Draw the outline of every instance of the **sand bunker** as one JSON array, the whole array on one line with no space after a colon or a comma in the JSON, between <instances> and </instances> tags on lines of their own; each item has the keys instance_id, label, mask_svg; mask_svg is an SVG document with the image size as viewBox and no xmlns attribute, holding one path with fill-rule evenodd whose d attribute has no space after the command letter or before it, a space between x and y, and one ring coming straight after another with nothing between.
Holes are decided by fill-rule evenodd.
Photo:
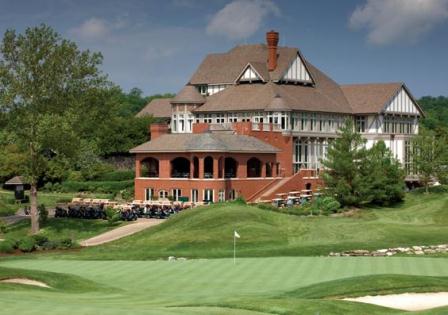
<instances>
[{"instance_id":1,"label":"sand bunker","mask_svg":"<svg viewBox=\"0 0 448 315\"><path fill-rule=\"evenodd\" d=\"M386 295L368 296L353 298L346 298L342 300L350 301L359 302L377 305L401 310L412 311L418 311L430 309L444 306L448 306L448 292L439 292L435 293L410 293Z\"/></svg>"},{"instance_id":2,"label":"sand bunker","mask_svg":"<svg viewBox=\"0 0 448 315\"><path fill-rule=\"evenodd\" d=\"M7 283L20 284L29 285L47 288L51 288L48 285L42 282L34 280L23 278L12 278L8 279L0 280L0 283Z\"/></svg>"}]
</instances>

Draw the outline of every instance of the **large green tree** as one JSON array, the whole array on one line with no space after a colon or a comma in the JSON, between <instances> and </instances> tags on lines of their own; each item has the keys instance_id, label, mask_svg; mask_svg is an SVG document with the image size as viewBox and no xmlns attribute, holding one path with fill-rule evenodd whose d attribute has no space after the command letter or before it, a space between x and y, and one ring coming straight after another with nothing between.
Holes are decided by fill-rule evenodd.
<instances>
[{"instance_id":1,"label":"large green tree","mask_svg":"<svg viewBox=\"0 0 448 315\"><path fill-rule=\"evenodd\" d=\"M107 85L107 81L99 69L102 62L101 54L88 51L80 51L76 44L63 38L47 25L41 25L37 27L27 28L23 34L18 34L13 30L7 30L0 47L0 109L6 129L15 135L17 147L25 156L22 169L31 186L30 196L32 233L37 233L39 229L37 206L37 193L38 181L50 168L50 161L57 160L72 160L76 157L80 143L78 129L85 128L84 118L89 116L89 110L96 100L101 99L101 93Z\"/></svg>"},{"instance_id":2,"label":"large green tree","mask_svg":"<svg viewBox=\"0 0 448 315\"><path fill-rule=\"evenodd\" d=\"M405 178L404 171L399 161L393 156L392 152L388 149L383 141L377 141L371 148L366 151L365 159L362 164L361 170L365 183L365 192L362 200L367 203L373 203L381 205L394 203L404 199Z\"/></svg>"},{"instance_id":3,"label":"large green tree","mask_svg":"<svg viewBox=\"0 0 448 315\"><path fill-rule=\"evenodd\" d=\"M421 181L425 187L428 193L430 184L435 178L441 181L445 181L448 171L448 138L445 133L440 133L421 127L419 130L419 134L413 138L412 143L413 158L412 161Z\"/></svg>"},{"instance_id":4,"label":"large green tree","mask_svg":"<svg viewBox=\"0 0 448 315\"><path fill-rule=\"evenodd\" d=\"M335 197L343 205L359 205L362 201L362 197L365 193L365 189L366 184L361 172L362 164L365 158L366 152L364 148L365 142L359 133L355 132L352 120L347 120L343 127L338 131L339 137L332 142L329 147L326 158L322 162L324 166L327 170L323 176L326 186L330 195Z\"/></svg>"}]
</instances>

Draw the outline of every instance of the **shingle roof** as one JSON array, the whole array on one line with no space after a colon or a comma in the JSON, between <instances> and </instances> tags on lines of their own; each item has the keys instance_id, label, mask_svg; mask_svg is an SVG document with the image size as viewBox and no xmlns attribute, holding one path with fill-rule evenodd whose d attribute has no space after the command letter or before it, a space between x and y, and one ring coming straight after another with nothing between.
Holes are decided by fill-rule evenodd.
<instances>
[{"instance_id":1,"label":"shingle roof","mask_svg":"<svg viewBox=\"0 0 448 315\"><path fill-rule=\"evenodd\" d=\"M229 84L233 83L246 65L250 62L254 67L266 81L271 80L278 81L286 71L292 61L297 56L298 48L282 47L278 47L278 53L277 66L275 70L270 72L266 68L267 56L267 46L264 44L246 45L237 46L226 53L212 54L207 55L189 81L190 84ZM264 70L262 64L267 70Z\"/></svg>"},{"instance_id":2,"label":"shingle roof","mask_svg":"<svg viewBox=\"0 0 448 315\"><path fill-rule=\"evenodd\" d=\"M170 98L167 98L163 99L154 99L150 102L135 116L140 117L147 115L152 115L153 117L160 118L170 118L171 116L171 100Z\"/></svg>"},{"instance_id":3,"label":"shingle roof","mask_svg":"<svg viewBox=\"0 0 448 315\"><path fill-rule=\"evenodd\" d=\"M342 85L341 88L345 96L351 105L354 114L359 114L376 113L381 112L384 107L403 86L403 83L375 83L373 84L362 84Z\"/></svg>"},{"instance_id":4,"label":"shingle roof","mask_svg":"<svg viewBox=\"0 0 448 315\"><path fill-rule=\"evenodd\" d=\"M202 104L205 102L205 98L201 95L195 86L190 85L186 85L171 101L171 103L185 103Z\"/></svg>"},{"instance_id":5,"label":"shingle roof","mask_svg":"<svg viewBox=\"0 0 448 315\"><path fill-rule=\"evenodd\" d=\"M227 152L256 153L276 153L280 150L254 137L243 135L212 133L203 133L201 134L166 134L136 147L130 150L131 153L146 153L169 152Z\"/></svg>"},{"instance_id":6,"label":"shingle roof","mask_svg":"<svg viewBox=\"0 0 448 315\"><path fill-rule=\"evenodd\" d=\"M22 177L20 176L16 176L14 177L9 180L5 182L5 185L24 185L25 183Z\"/></svg>"}]
</instances>

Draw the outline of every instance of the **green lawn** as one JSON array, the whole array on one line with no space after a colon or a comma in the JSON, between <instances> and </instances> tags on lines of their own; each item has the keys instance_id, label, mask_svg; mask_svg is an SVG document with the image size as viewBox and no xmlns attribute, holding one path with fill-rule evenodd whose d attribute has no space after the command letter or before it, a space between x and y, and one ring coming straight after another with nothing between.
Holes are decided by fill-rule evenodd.
<instances>
[{"instance_id":1,"label":"green lawn","mask_svg":"<svg viewBox=\"0 0 448 315\"><path fill-rule=\"evenodd\" d=\"M237 230L242 237L238 241L238 255L246 257L326 255L331 251L342 251L352 249L376 249L389 247L442 244L447 242L448 228L448 194L408 194L405 202L394 207L363 210L351 217L300 217L288 215L239 204L220 204L186 211L153 228L115 242L92 248L85 249L70 258L77 259L110 259L133 260L155 259L172 255L193 258L212 258L231 257L233 248L233 229Z\"/></svg>"},{"instance_id":2,"label":"green lawn","mask_svg":"<svg viewBox=\"0 0 448 315\"><path fill-rule=\"evenodd\" d=\"M4 216L13 215L19 208L23 208L25 206L29 206L29 204L16 204L14 198L14 194L12 191L2 190L0 188L0 217ZM78 194L76 193L54 193L38 192L38 203L44 205L49 208L53 208L58 203L70 201L74 197ZM93 198L108 199L113 197L109 194L102 194L97 193L93 194L85 194L83 198Z\"/></svg>"},{"instance_id":3,"label":"green lawn","mask_svg":"<svg viewBox=\"0 0 448 315\"><path fill-rule=\"evenodd\" d=\"M51 240L59 240L67 238L77 241L84 240L120 226L127 223L120 221L111 225L105 220L91 220L68 218L49 218L46 224L42 225L39 233L46 236ZM26 219L18 222L7 227L7 232L4 234L0 234L0 237L5 238L18 239L22 238L30 233L30 219Z\"/></svg>"},{"instance_id":4,"label":"green lawn","mask_svg":"<svg viewBox=\"0 0 448 315\"><path fill-rule=\"evenodd\" d=\"M234 265L232 259L204 259L184 261L120 261L30 260L17 259L0 262L0 279L9 275L18 276L17 270L23 268L25 277L34 277L30 270L38 270L36 278L42 281L48 281L55 289L30 288L22 285L1 284L0 314L102 314L106 315L119 314L269 314L400 314L406 313L376 306L338 300L334 297L353 296L362 294L413 291L448 291L448 260L437 258L405 257L360 257L279 257L275 258L242 258ZM75 283L67 288L55 279L73 277ZM447 307L416 314L447 314ZM77 290L82 284L82 279L86 279L86 288L82 293ZM16 268L13 272L5 268ZM53 276L47 272L58 273Z\"/></svg>"}]
</instances>

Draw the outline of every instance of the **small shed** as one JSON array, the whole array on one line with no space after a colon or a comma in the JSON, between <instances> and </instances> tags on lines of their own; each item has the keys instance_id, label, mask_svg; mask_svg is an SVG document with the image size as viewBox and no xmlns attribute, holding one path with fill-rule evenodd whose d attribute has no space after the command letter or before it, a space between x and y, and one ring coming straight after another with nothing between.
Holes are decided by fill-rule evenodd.
<instances>
[{"instance_id":1,"label":"small shed","mask_svg":"<svg viewBox=\"0 0 448 315\"><path fill-rule=\"evenodd\" d=\"M25 198L25 190L30 188L29 187L29 183L28 185L21 176L16 176L5 182L4 186L13 189L15 192L15 199L18 200L24 200Z\"/></svg>"}]
</instances>

